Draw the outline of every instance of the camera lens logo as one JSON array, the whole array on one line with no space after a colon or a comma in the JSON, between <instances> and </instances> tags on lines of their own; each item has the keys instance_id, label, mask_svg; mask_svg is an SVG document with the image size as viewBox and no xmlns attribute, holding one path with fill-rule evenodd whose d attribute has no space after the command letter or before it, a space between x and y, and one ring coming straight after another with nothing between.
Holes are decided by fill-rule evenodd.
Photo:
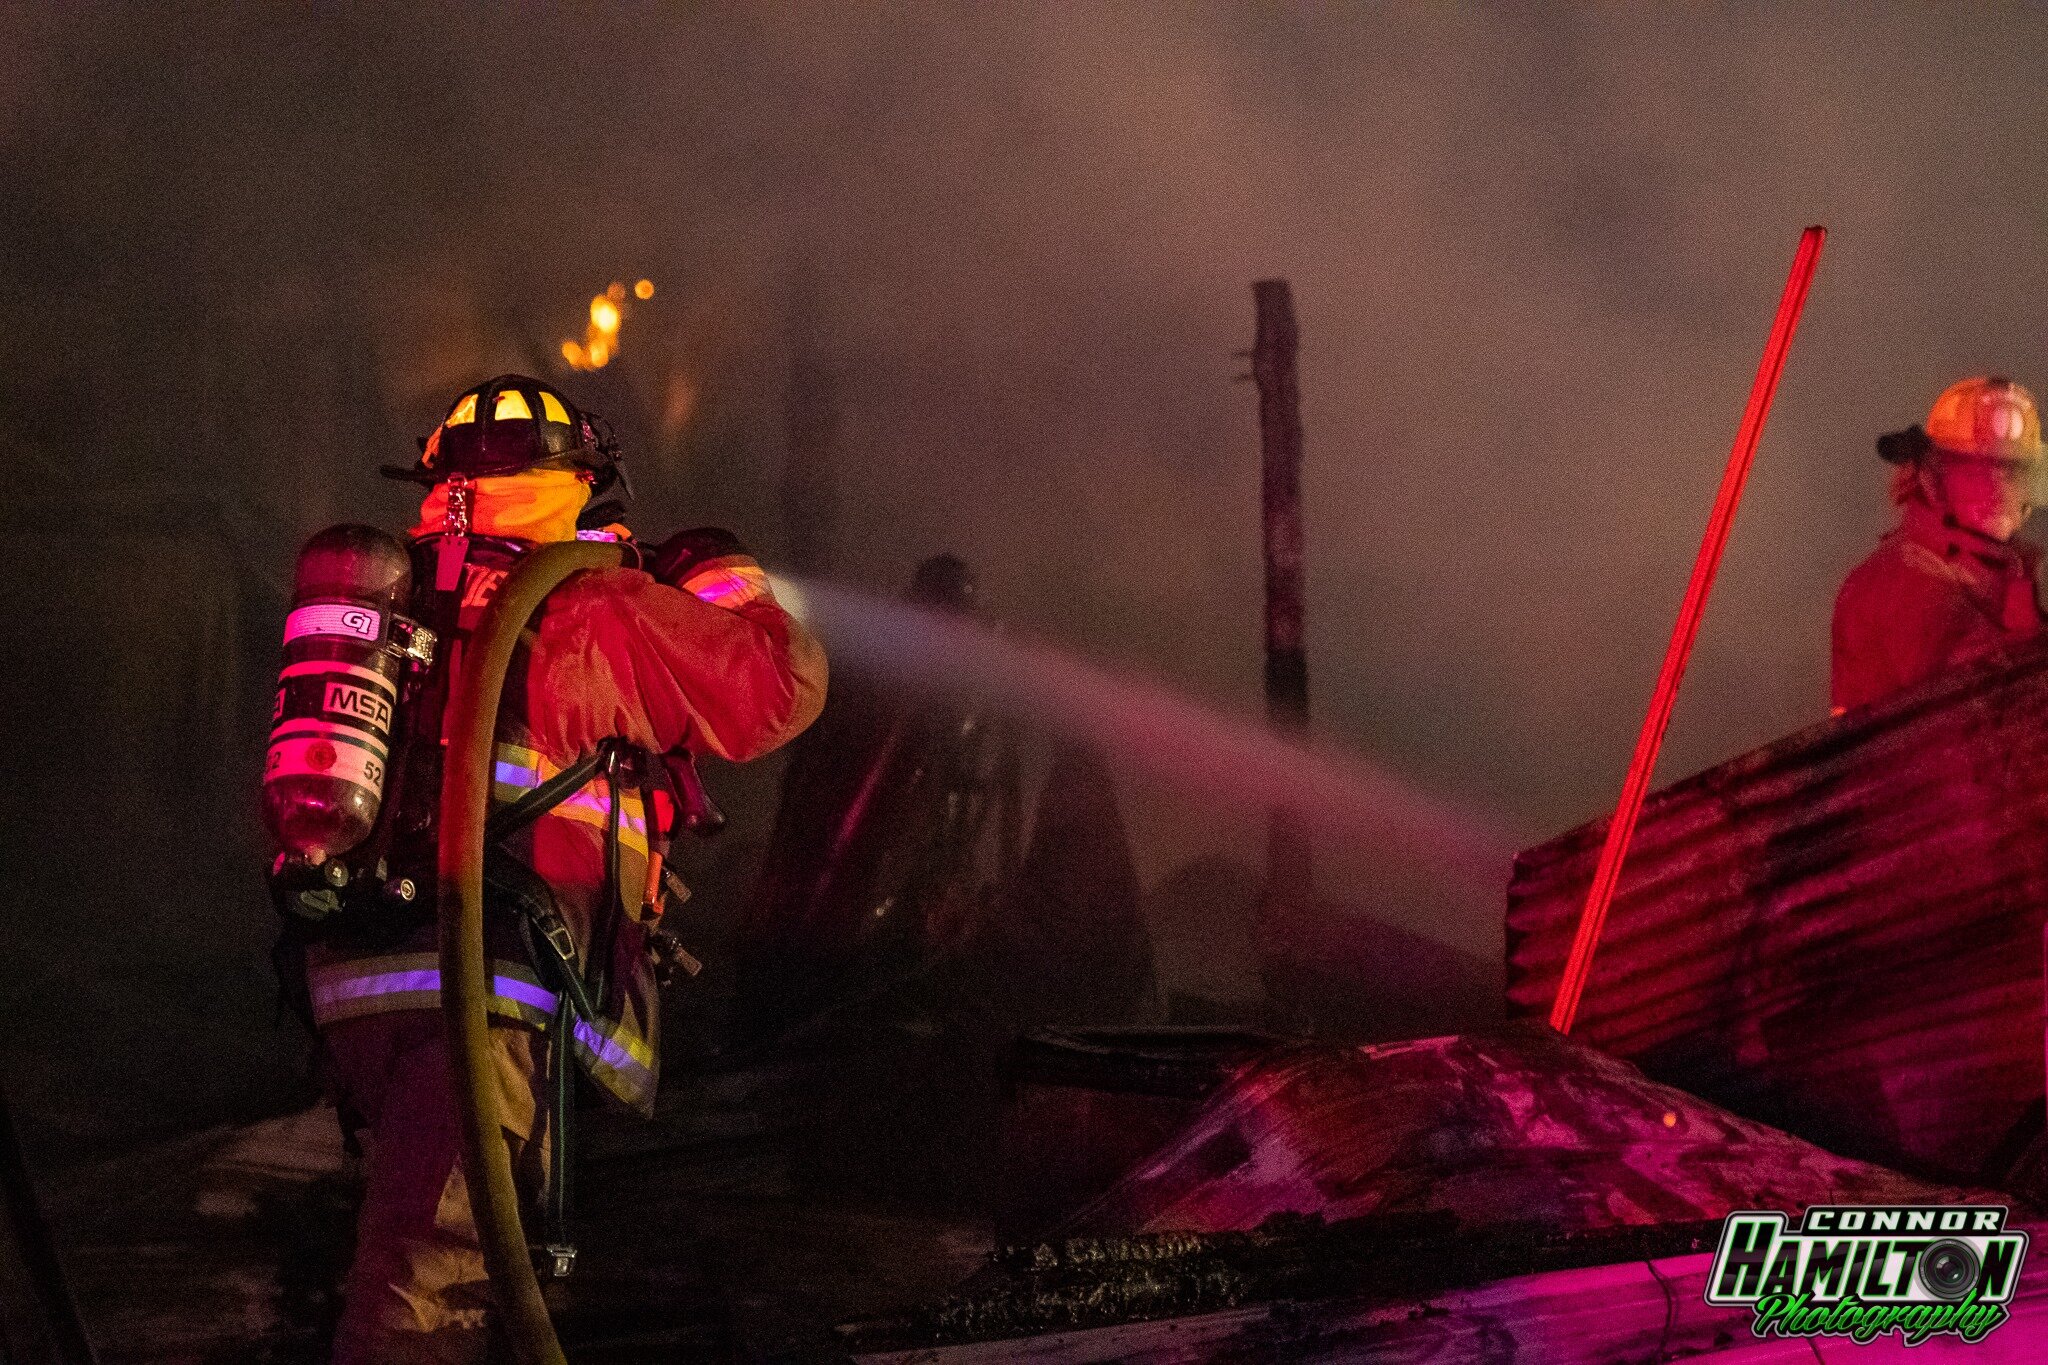
<instances>
[{"instance_id":1,"label":"camera lens logo","mask_svg":"<svg viewBox=\"0 0 2048 1365\"><path fill-rule=\"evenodd\" d=\"M1980 1261L1975 1249L1961 1240L1947 1239L1934 1243L1923 1252L1920 1259L1918 1278L1927 1292L1938 1300L1952 1302L1963 1300L1977 1284L1980 1270Z\"/></svg>"}]
</instances>

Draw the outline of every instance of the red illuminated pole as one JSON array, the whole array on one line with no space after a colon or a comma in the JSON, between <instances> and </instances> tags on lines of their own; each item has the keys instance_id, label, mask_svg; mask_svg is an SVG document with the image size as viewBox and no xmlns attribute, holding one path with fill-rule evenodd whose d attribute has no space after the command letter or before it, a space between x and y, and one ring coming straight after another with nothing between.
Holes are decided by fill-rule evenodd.
<instances>
[{"instance_id":1,"label":"red illuminated pole","mask_svg":"<svg viewBox=\"0 0 2048 1365\"><path fill-rule=\"evenodd\" d=\"M1621 793L1605 839L1550 1018L1551 1027L1567 1035L1573 1027L1600 938L1702 616L1825 239L1825 228L1816 224L1803 232L1747 403Z\"/></svg>"}]
</instances>

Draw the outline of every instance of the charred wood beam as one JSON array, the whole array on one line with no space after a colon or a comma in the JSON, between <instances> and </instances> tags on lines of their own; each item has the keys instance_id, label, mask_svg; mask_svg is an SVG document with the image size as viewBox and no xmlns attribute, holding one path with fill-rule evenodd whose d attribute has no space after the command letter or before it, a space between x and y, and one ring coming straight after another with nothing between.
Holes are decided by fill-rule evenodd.
<instances>
[{"instance_id":1,"label":"charred wood beam","mask_svg":"<svg viewBox=\"0 0 2048 1365\"><path fill-rule=\"evenodd\" d=\"M68 1286L52 1233L43 1215L12 1120L4 1089L0 1089L0 1292L0 1361L8 1365L93 1365L96 1359Z\"/></svg>"},{"instance_id":2,"label":"charred wood beam","mask_svg":"<svg viewBox=\"0 0 2048 1365\"><path fill-rule=\"evenodd\" d=\"M1430 1211L1326 1222L1316 1215L1282 1214L1248 1232L1147 1234L998 1249L987 1278L974 1290L930 1307L842 1325L841 1346L855 1354L998 1340L1200 1314L1282 1299L1304 1303L1343 1297L1397 1303L1516 1276L1685 1255L1713 1248L1720 1233L1719 1220L1562 1233L1537 1224L1460 1228L1448 1212Z\"/></svg>"},{"instance_id":3,"label":"charred wood beam","mask_svg":"<svg viewBox=\"0 0 2048 1365\"><path fill-rule=\"evenodd\" d=\"M1256 323L1251 372L1258 389L1262 456L1262 537L1264 568L1265 694L1269 722L1281 732L1300 735L1308 725L1308 681L1305 648L1305 542L1301 481L1304 444L1297 369L1298 333L1289 283L1275 278L1254 283ZM1311 851L1306 833L1291 813L1277 807L1269 812L1264 916L1268 930L1297 930L1307 914L1313 897Z\"/></svg>"}]
</instances>

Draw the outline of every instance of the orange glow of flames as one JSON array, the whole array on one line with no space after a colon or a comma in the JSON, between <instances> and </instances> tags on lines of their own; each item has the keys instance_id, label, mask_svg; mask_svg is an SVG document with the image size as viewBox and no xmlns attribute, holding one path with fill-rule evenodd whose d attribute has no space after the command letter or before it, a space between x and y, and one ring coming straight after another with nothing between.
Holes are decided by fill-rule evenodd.
<instances>
[{"instance_id":1,"label":"orange glow of flames","mask_svg":"<svg viewBox=\"0 0 2048 1365\"><path fill-rule=\"evenodd\" d=\"M629 288L622 282L614 281L601 293L593 297L589 306L589 318L583 339L565 339L559 347L563 358L572 369L583 371L599 369L608 364L620 352L620 333L630 307L628 295L640 301L651 299L654 293L653 281L642 278Z\"/></svg>"}]
</instances>

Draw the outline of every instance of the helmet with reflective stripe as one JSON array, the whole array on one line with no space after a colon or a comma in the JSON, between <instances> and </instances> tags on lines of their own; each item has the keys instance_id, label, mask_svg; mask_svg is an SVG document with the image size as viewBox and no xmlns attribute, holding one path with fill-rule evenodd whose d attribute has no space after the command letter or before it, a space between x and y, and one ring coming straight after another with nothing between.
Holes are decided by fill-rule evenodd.
<instances>
[{"instance_id":1,"label":"helmet with reflective stripe","mask_svg":"<svg viewBox=\"0 0 2048 1365\"><path fill-rule=\"evenodd\" d=\"M1937 397L1925 423L1879 438L1879 453L1896 464L1934 454L1956 459L1990 461L2012 464L2033 464L2041 460L2044 450L2036 402L2026 387L2001 376L1967 378L1950 386Z\"/></svg>"},{"instance_id":2,"label":"helmet with reflective stripe","mask_svg":"<svg viewBox=\"0 0 2048 1365\"><path fill-rule=\"evenodd\" d=\"M473 478L501 476L543 466L580 468L592 473L592 497L581 523L591 526L621 514L631 495L617 441L603 419L580 409L548 385L523 375L505 373L459 394L436 429L419 440L420 458L412 467L385 466L384 475L431 485L457 475Z\"/></svg>"},{"instance_id":3,"label":"helmet with reflective stripe","mask_svg":"<svg viewBox=\"0 0 2048 1365\"><path fill-rule=\"evenodd\" d=\"M421 457L412 468L386 468L386 474L423 483L436 483L458 474L473 478L503 475L551 463L597 469L611 459L599 449L606 441L593 420L548 386L525 376L509 374L496 377L459 394L439 426L419 442Z\"/></svg>"},{"instance_id":4,"label":"helmet with reflective stripe","mask_svg":"<svg viewBox=\"0 0 2048 1365\"><path fill-rule=\"evenodd\" d=\"M1940 453L1967 458L2027 463L2041 459L2043 451L2040 423L2034 398L2023 386L2001 376L1965 379L1949 387L1936 399L1925 425L1930 442Z\"/></svg>"}]
</instances>

